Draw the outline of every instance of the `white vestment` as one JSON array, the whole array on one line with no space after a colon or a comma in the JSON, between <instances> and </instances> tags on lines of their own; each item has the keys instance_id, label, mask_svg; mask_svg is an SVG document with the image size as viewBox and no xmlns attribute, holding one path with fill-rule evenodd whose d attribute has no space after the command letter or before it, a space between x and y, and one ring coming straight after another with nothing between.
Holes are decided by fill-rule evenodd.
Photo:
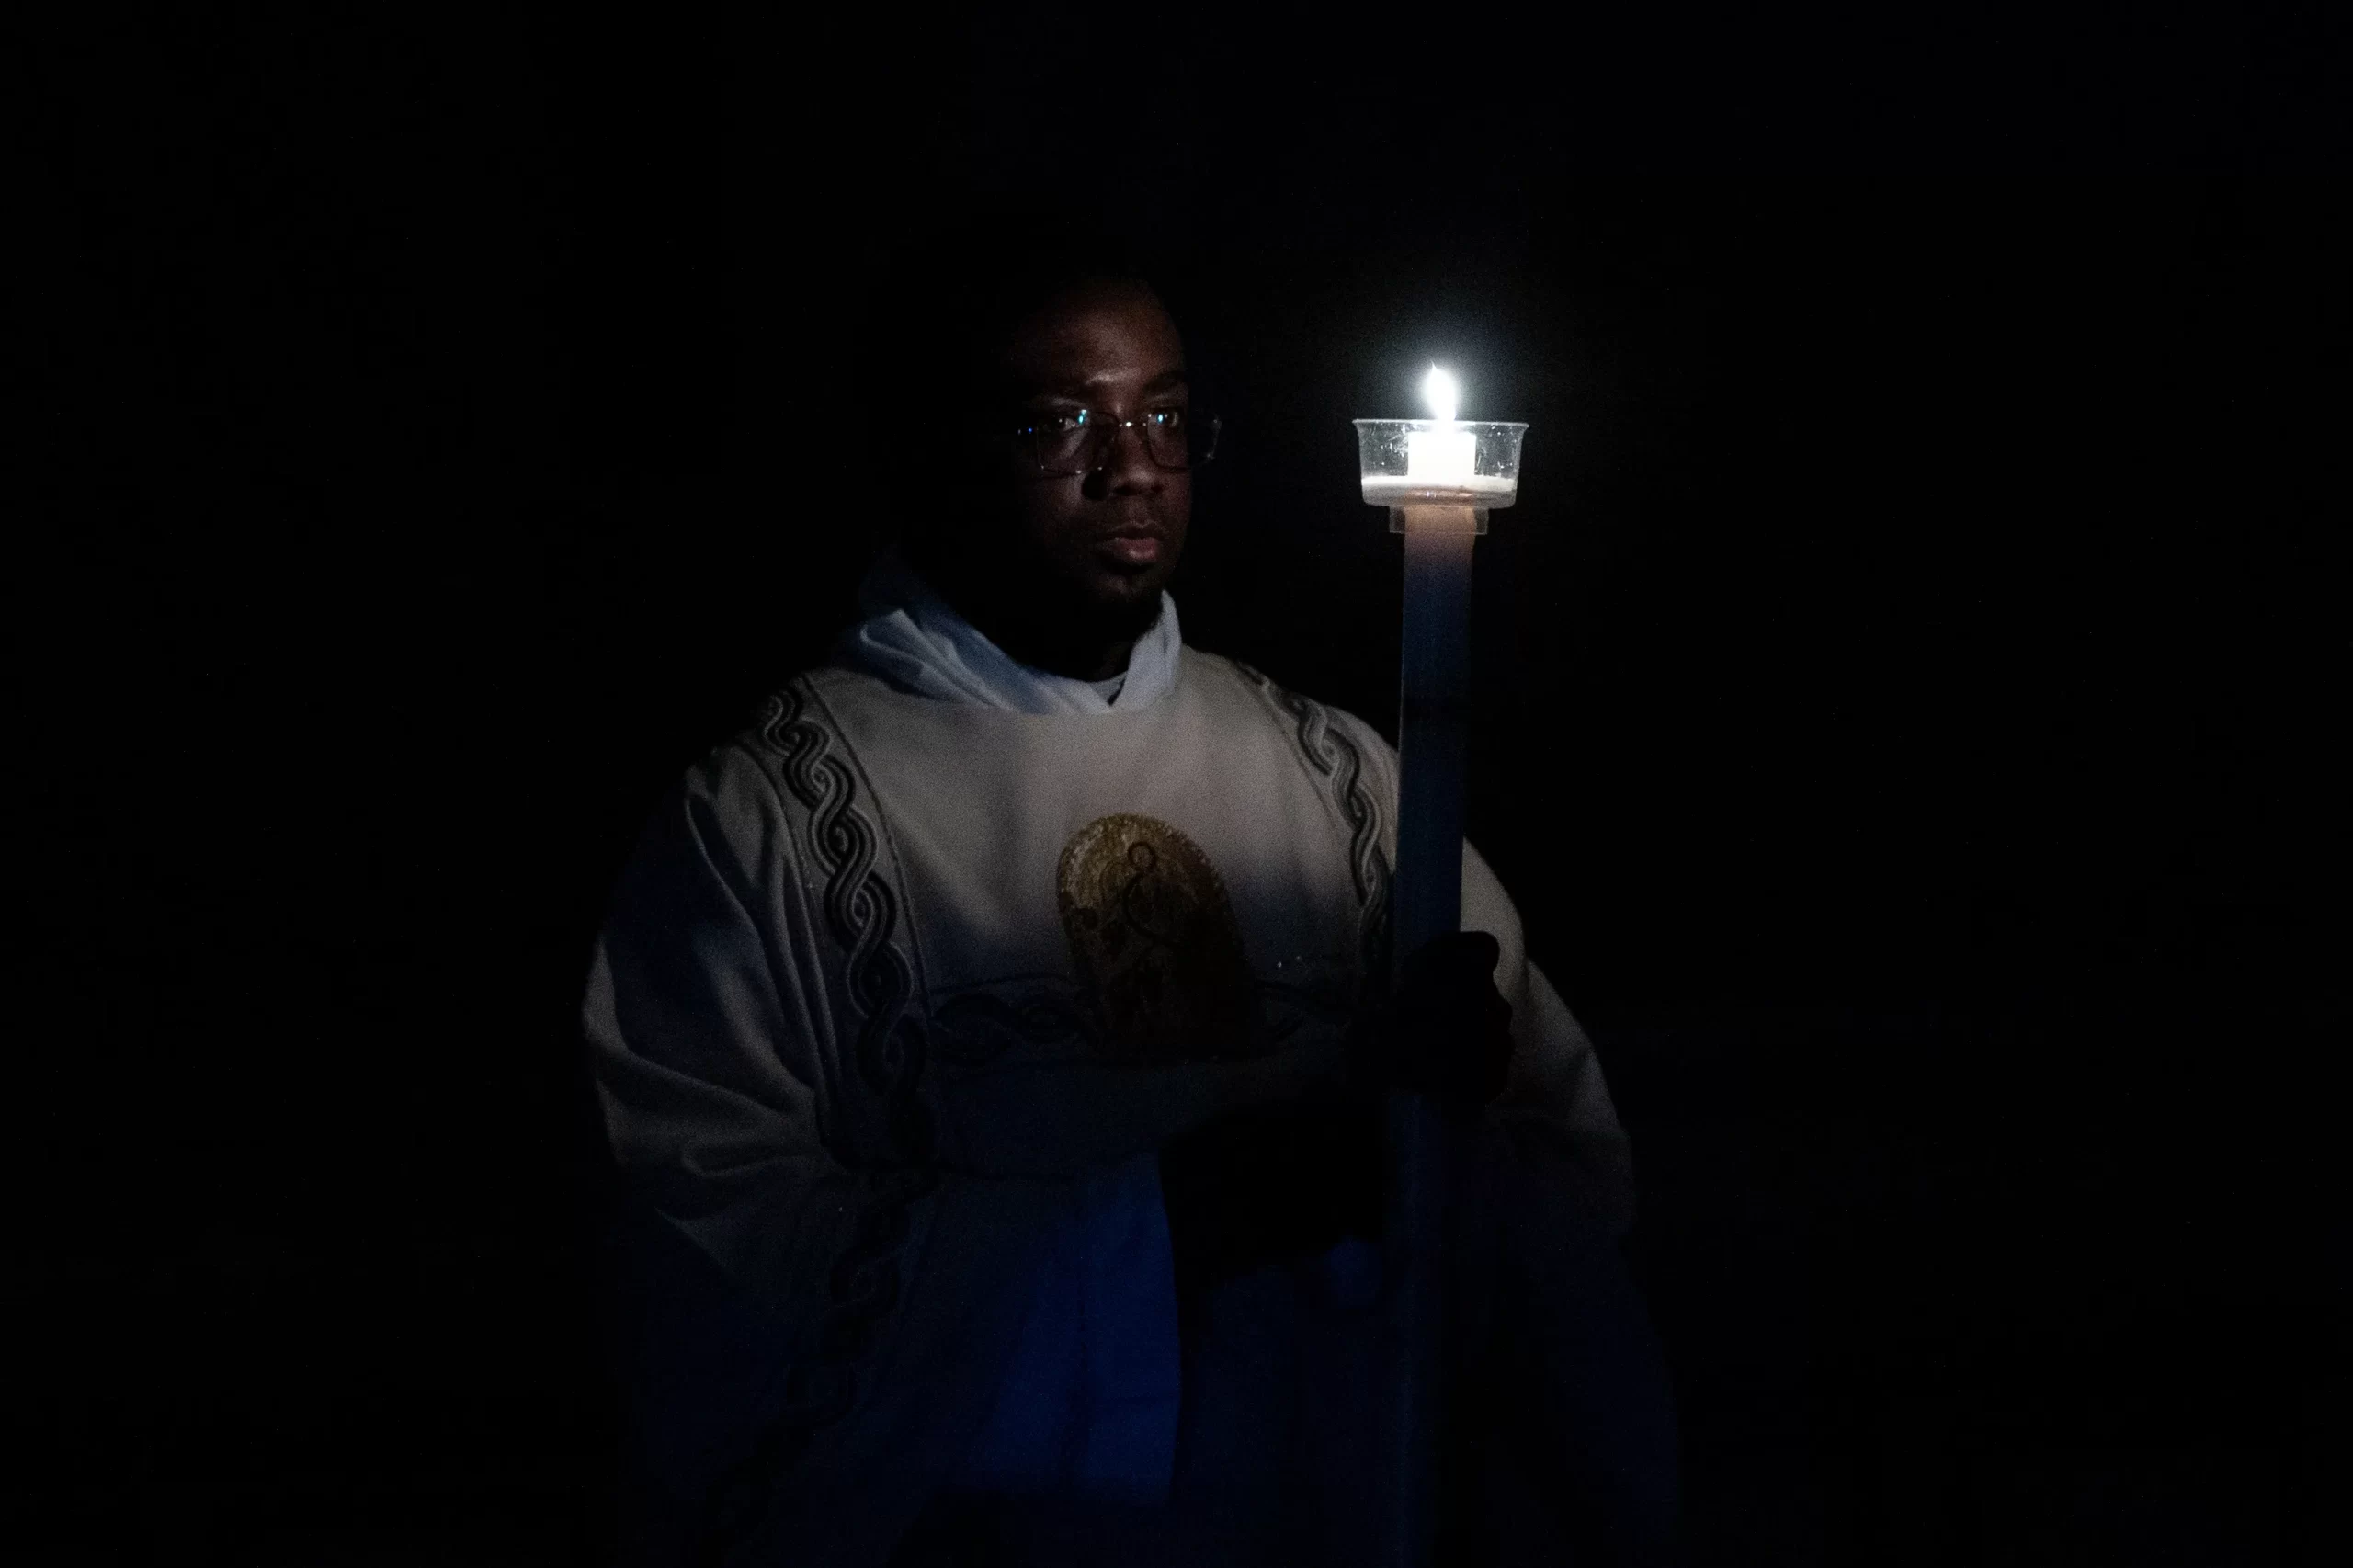
<instances>
[{"instance_id":1,"label":"white vestment","mask_svg":"<svg viewBox=\"0 0 2353 1568\"><path fill-rule=\"evenodd\" d=\"M1165 1248L1151 1156L1166 1139L1225 1109L1286 1098L1339 1064L1344 1028L1383 958L1397 770L1392 752L1370 727L1227 660L1179 646L1169 608L1160 670L1097 702L1039 699L1002 666L929 681L910 674L938 629L872 602L835 665L791 681L753 726L694 769L656 814L620 887L595 956L584 1017L614 1153L630 1187L716 1267L710 1299L659 1330L684 1346L648 1397L692 1406L669 1445L678 1533L714 1531L730 1562L881 1565L925 1501L944 1486L982 1484L1046 1443L1063 1483L1130 1489L1132 1506L1179 1509L1198 1496L1249 1494L1249 1470L1293 1463L1247 1409L1168 1488L1176 1409ZM1631 1215L1627 1148L1588 1041L1523 948L1517 912L1483 860L1465 846L1462 926L1495 935L1518 1054L1489 1125L1614 1231ZM1187 1421L1219 1421L1218 1403L1274 1397L1248 1365L1256 1322L1335 1348L1348 1337L1302 1324L1364 1316L1306 1270L1286 1267L1226 1289L1235 1356L1186 1390ZM1241 1501L1226 1516L1155 1530L1177 1555L1255 1527ZM1040 1410L1078 1410L1074 1430L1020 1432Z\"/></svg>"}]
</instances>

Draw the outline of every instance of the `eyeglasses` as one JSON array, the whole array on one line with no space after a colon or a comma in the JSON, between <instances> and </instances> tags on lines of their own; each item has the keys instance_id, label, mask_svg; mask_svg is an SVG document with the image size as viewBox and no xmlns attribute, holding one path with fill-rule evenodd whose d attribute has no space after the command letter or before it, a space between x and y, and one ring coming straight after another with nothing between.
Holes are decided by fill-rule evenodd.
<instances>
[{"instance_id":1,"label":"eyeglasses","mask_svg":"<svg viewBox=\"0 0 2353 1568\"><path fill-rule=\"evenodd\" d=\"M1150 460L1162 471L1179 472L1209 462L1214 455L1222 423L1215 417L1198 418L1183 408L1153 409L1133 419L1117 420L1099 411L1085 409L1032 416L1033 422L1013 431L1017 449L1042 475L1080 476L1108 466L1108 458L1120 430L1138 429Z\"/></svg>"}]
</instances>

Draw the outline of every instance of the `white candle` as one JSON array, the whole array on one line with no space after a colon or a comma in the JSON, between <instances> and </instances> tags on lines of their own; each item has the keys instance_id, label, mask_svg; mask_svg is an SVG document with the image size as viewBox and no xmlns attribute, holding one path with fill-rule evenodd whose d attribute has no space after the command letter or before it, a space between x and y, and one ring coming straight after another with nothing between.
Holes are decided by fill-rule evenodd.
<instances>
[{"instance_id":1,"label":"white candle","mask_svg":"<svg viewBox=\"0 0 2353 1568\"><path fill-rule=\"evenodd\" d=\"M1476 434L1465 430L1441 428L1407 432L1407 480L1419 487L1460 487L1473 477L1476 446Z\"/></svg>"},{"instance_id":2,"label":"white candle","mask_svg":"<svg viewBox=\"0 0 2353 1568\"><path fill-rule=\"evenodd\" d=\"M1475 432L1454 427L1460 393L1453 377L1434 365L1424 383L1425 395L1438 428L1406 432L1407 482L1419 488L1465 487L1474 475L1477 443Z\"/></svg>"}]
</instances>

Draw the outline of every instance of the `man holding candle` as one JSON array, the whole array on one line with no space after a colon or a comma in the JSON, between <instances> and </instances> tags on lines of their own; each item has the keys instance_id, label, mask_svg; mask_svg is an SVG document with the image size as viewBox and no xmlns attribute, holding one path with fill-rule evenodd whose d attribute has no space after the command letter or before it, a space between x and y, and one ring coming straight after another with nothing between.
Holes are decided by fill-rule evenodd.
<instances>
[{"instance_id":1,"label":"man holding candle","mask_svg":"<svg viewBox=\"0 0 2353 1568\"><path fill-rule=\"evenodd\" d=\"M830 665L790 683L754 727L693 771L648 829L597 947L585 1017L611 1140L643 1220L635 1235L647 1476L638 1541L643 1556L847 1564L1363 1562L1381 1311L1379 1098L1392 1087L1430 1095L1479 1131L1461 1282L1465 1447L1452 1494L1460 1551L1557 1533L1644 1561L1664 1531L1672 1459L1649 1346L1610 1247L1631 1207L1625 1146L1589 1044L1522 948L1510 900L1466 846L1462 936L1436 941L1384 985L1395 758L1367 725L1183 643L1166 585L1187 541L1192 468L1212 451L1217 426L1193 406L1177 329L1133 269L1040 250L1009 260L906 336L943 386L970 429L909 454L912 506Z\"/></svg>"}]
</instances>

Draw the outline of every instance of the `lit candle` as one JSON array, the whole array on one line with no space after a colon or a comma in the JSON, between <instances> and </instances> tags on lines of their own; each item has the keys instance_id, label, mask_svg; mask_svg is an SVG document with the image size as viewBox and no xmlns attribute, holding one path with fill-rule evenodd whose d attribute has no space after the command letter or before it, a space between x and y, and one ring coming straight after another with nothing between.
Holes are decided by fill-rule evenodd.
<instances>
[{"instance_id":1,"label":"lit candle","mask_svg":"<svg viewBox=\"0 0 2353 1568\"><path fill-rule=\"evenodd\" d=\"M1474 476L1477 434L1456 425L1460 389L1452 375L1434 365L1423 383L1424 396L1438 427L1406 433L1407 480L1410 485L1428 489L1466 487Z\"/></svg>"},{"instance_id":2,"label":"lit candle","mask_svg":"<svg viewBox=\"0 0 2353 1568\"><path fill-rule=\"evenodd\" d=\"M1362 499L1389 510L1392 528L1403 535L1404 593L1396 838L1390 906L1392 958L1399 962L1461 926L1473 549L1490 511L1515 503L1524 424L1458 422L1459 390L1453 377L1434 365L1422 385L1431 421L1357 420ZM1445 1372L1452 1171L1468 1160L1465 1134L1424 1096L1395 1093L1387 1106L1389 1186L1385 1199L1386 1278L1392 1282L1385 1351L1392 1403L1378 1435L1386 1540L1379 1568L1429 1568L1438 1536L1438 1433L1449 1418Z\"/></svg>"},{"instance_id":3,"label":"lit candle","mask_svg":"<svg viewBox=\"0 0 2353 1568\"><path fill-rule=\"evenodd\" d=\"M1427 421L1358 421L1380 444L1381 456L1368 460L1361 471L1362 494L1367 504L1390 507L1478 508L1478 531L1484 530L1483 511L1511 506L1516 496L1517 426L1459 422L1459 386L1453 375L1434 365L1423 381L1423 393L1434 417ZM1478 472L1484 441L1490 472Z\"/></svg>"}]
</instances>

